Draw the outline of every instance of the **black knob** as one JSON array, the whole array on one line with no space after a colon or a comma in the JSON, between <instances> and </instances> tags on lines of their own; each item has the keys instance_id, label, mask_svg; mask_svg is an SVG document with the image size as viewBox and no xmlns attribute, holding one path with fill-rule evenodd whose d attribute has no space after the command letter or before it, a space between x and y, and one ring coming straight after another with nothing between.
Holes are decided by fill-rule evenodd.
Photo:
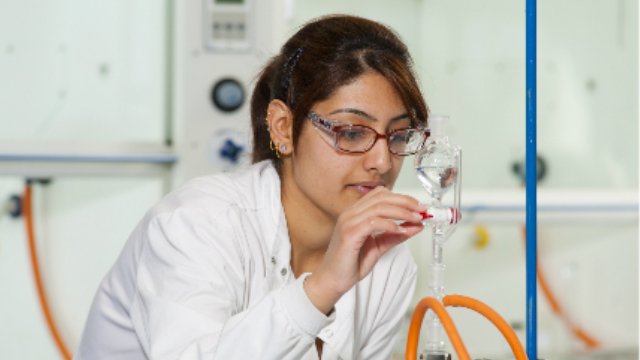
<instances>
[{"instance_id":1,"label":"black knob","mask_svg":"<svg viewBox=\"0 0 640 360\"><path fill-rule=\"evenodd\" d=\"M230 78L226 78L218 81L214 86L211 93L211 98L216 108L224 112L231 112L236 110L243 105L245 98L245 92L243 87L239 81Z\"/></svg>"},{"instance_id":2,"label":"black knob","mask_svg":"<svg viewBox=\"0 0 640 360\"><path fill-rule=\"evenodd\" d=\"M512 163L512 173L520 180L522 184L526 184L526 170L525 161L516 161ZM546 177L548 169L546 160L542 156L538 154L536 158L537 167L536 182L540 182Z\"/></svg>"}]
</instances>

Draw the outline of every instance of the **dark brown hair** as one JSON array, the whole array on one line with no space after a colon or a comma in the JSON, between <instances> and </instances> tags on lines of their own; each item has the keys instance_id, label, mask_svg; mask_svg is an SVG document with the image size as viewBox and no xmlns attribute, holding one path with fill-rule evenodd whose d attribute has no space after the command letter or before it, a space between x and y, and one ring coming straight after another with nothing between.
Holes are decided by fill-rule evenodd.
<instances>
[{"instance_id":1,"label":"dark brown hair","mask_svg":"<svg viewBox=\"0 0 640 360\"><path fill-rule=\"evenodd\" d=\"M367 71L376 71L385 77L394 87L400 96L414 123L426 126L428 115L428 110L412 69L413 63L407 48L393 30L377 22L354 16L333 15L320 18L306 24L283 45L279 54L271 58L260 74L251 98L251 114L253 133L253 163L270 158L280 171L280 161L269 147L270 137L265 120L268 104L276 98L286 103L293 113L293 139L295 147L308 112L314 104L328 98L338 88L349 83Z\"/></svg>"}]
</instances>

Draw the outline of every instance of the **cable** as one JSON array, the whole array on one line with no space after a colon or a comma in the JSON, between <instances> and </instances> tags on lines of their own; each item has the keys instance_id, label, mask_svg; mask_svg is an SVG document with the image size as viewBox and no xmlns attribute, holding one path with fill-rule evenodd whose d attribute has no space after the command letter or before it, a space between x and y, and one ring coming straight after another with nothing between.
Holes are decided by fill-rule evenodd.
<instances>
[{"instance_id":1,"label":"cable","mask_svg":"<svg viewBox=\"0 0 640 360\"><path fill-rule=\"evenodd\" d=\"M492 322L507 341L514 355L516 360L526 360L527 358L525 351L516 335L512 329L508 324L498 313L488 306L480 301L472 298L460 295L448 295L443 298L443 302L445 306L464 307L476 311Z\"/></svg>"},{"instance_id":2,"label":"cable","mask_svg":"<svg viewBox=\"0 0 640 360\"><path fill-rule=\"evenodd\" d=\"M405 360L416 360L420 332L423 319L426 311L430 309L434 311L440 320L460 360L469 360L471 359L450 316L442 304L432 297L425 297L417 305L412 317L409 329L405 351ZM463 307L476 311L492 322L501 333L508 343L516 360L528 360L527 355L521 343L513 330L501 316L487 305L475 299L460 295L448 295L443 298L444 306Z\"/></svg>"},{"instance_id":3,"label":"cable","mask_svg":"<svg viewBox=\"0 0 640 360\"><path fill-rule=\"evenodd\" d=\"M470 360L471 358L464 345L451 318L445 309L443 305L438 302L435 298L429 297L424 297L417 305L412 317L409 330L405 352L405 356L406 360L416 360L417 356L418 344L422 321L427 310L429 309L433 310L440 320L460 360Z\"/></svg>"},{"instance_id":4,"label":"cable","mask_svg":"<svg viewBox=\"0 0 640 360\"><path fill-rule=\"evenodd\" d=\"M37 254L32 209L32 186L28 181L25 186L23 200L23 209L29 248L31 264L39 300L40 306L44 314L47 326L57 348L65 360L71 360L72 356L60 334L49 306L45 291L40 269Z\"/></svg>"},{"instance_id":5,"label":"cable","mask_svg":"<svg viewBox=\"0 0 640 360\"><path fill-rule=\"evenodd\" d=\"M433 310L440 320L460 360L469 360L470 357L451 318L443 306L463 307L473 310L482 315L494 324L508 343L516 360L527 360L528 356L515 333L504 319L490 307L476 299L460 295L448 295L443 298L444 306L432 297L425 297L419 302L414 311L410 324L405 351L405 359L410 360L416 360L420 333L423 319L427 309ZM566 324L577 338L584 342L588 348L594 349L600 347L600 342L570 320L551 291L537 258L536 259L536 271L539 285L551 308ZM526 243L527 238L526 226L522 226L522 232ZM534 345L533 350L537 353L537 349ZM532 350L530 345L527 350Z\"/></svg>"},{"instance_id":6,"label":"cable","mask_svg":"<svg viewBox=\"0 0 640 360\"><path fill-rule=\"evenodd\" d=\"M586 331L569 319L569 317L552 291L541 267L539 260L538 259L536 264L537 270L538 284L543 294L547 300L552 310L565 324L569 328L573 335L585 344L590 349L595 349L600 347L601 345L600 341L593 337ZM523 225L522 230L524 240L526 243L526 225Z\"/></svg>"}]
</instances>

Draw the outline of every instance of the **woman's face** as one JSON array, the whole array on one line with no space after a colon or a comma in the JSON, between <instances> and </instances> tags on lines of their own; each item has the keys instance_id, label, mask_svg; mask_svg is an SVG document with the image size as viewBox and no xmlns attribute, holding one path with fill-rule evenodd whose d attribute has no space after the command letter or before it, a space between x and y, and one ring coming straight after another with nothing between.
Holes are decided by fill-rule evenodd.
<instances>
[{"instance_id":1,"label":"woman's face","mask_svg":"<svg viewBox=\"0 0 640 360\"><path fill-rule=\"evenodd\" d=\"M313 207L334 220L347 208L377 186L392 188L401 168L403 158L389 152L386 139L380 138L367 153L353 154L341 152L333 147L331 137L318 129L307 119L307 123L303 125L299 139L291 157L291 166L290 179L285 178L285 196L305 207ZM311 110L323 118L339 122L369 126L382 135L394 130L410 127L411 122L404 104L390 82L377 72L367 72L348 84L337 89L330 98L315 104Z\"/></svg>"}]
</instances>

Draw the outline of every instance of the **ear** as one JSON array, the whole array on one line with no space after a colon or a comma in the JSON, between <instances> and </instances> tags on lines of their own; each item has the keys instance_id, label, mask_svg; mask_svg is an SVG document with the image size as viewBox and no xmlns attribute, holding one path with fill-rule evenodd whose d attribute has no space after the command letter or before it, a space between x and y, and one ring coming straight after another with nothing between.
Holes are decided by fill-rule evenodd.
<instances>
[{"instance_id":1,"label":"ear","mask_svg":"<svg viewBox=\"0 0 640 360\"><path fill-rule=\"evenodd\" d=\"M293 114L287 105L280 100L271 100L267 109L267 116L266 120L269 130L271 140L281 154L285 156L291 154L293 147Z\"/></svg>"}]
</instances>

